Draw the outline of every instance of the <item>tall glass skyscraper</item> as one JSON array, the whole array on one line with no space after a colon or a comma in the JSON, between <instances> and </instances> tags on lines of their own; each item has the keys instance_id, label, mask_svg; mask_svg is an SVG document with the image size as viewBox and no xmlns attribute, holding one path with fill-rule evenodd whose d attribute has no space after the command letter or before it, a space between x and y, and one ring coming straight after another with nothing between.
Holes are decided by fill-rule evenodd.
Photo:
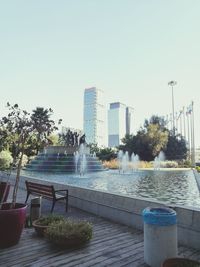
<instances>
[{"instance_id":1,"label":"tall glass skyscraper","mask_svg":"<svg viewBox=\"0 0 200 267\"><path fill-rule=\"evenodd\" d=\"M111 147L115 147L120 145L121 141L121 140L126 134L130 134L133 133L133 108L127 106L119 102L114 102L116 103L110 103L110 108L108 111L108 146Z\"/></svg>"},{"instance_id":2,"label":"tall glass skyscraper","mask_svg":"<svg viewBox=\"0 0 200 267\"><path fill-rule=\"evenodd\" d=\"M94 87L90 88L85 89L84 94L84 127L83 125L85 136L86 134L86 141L88 144L93 143L98 144L98 146L104 146L105 144L105 107L103 99L103 91Z\"/></svg>"}]
</instances>

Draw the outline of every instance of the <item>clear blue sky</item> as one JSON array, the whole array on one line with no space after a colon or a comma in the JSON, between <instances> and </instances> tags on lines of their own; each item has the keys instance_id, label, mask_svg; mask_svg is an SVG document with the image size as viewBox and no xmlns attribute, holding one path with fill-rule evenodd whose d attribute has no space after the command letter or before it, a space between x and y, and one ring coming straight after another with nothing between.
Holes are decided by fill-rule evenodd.
<instances>
[{"instance_id":1,"label":"clear blue sky","mask_svg":"<svg viewBox=\"0 0 200 267\"><path fill-rule=\"evenodd\" d=\"M200 146L200 101L199 97L200 83L200 32L200 0L72 0L24 0L6 1L0 0L0 113L4 115L6 102L17 103L22 107L31 111L37 106L50 107L54 110L55 118L62 118L64 125L78 128L82 128L83 118L83 93L85 87L95 86L104 90L106 103L120 101L135 108L135 118L136 128L143 124L145 118L149 118L152 114L165 115L172 112L171 103L171 90L167 84L171 80L177 80L177 85L174 90L175 104L175 109L179 110L194 100L195 114L196 143Z\"/></svg>"}]
</instances>

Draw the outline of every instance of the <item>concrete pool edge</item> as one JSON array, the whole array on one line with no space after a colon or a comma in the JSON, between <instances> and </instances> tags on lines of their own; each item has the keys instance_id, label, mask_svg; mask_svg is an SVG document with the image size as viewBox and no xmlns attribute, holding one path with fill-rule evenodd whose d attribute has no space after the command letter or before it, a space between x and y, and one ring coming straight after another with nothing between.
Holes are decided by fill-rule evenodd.
<instances>
[{"instance_id":1,"label":"concrete pool edge","mask_svg":"<svg viewBox=\"0 0 200 267\"><path fill-rule=\"evenodd\" d=\"M196 181L199 191L200 193L200 174L196 171L198 170L193 169L193 171Z\"/></svg>"},{"instance_id":2,"label":"concrete pool edge","mask_svg":"<svg viewBox=\"0 0 200 267\"><path fill-rule=\"evenodd\" d=\"M35 178L31 178L26 176L20 176L20 188L25 189L25 180L41 182L47 184L52 184L58 189L69 188L69 205L83 210L94 214L98 216L103 217L112 221L136 228L137 229L143 230L143 224L142 211L147 207L159 207L163 206L172 207L177 212L178 230L178 241L180 244L188 246L196 249L200 249L200 208L188 207L177 206L156 201L152 201L147 199L125 196L106 192L98 191L92 189L88 189L75 186L65 185L54 182L49 182L44 180L40 180ZM11 181L13 181L15 177L14 175L11 175Z\"/></svg>"}]
</instances>

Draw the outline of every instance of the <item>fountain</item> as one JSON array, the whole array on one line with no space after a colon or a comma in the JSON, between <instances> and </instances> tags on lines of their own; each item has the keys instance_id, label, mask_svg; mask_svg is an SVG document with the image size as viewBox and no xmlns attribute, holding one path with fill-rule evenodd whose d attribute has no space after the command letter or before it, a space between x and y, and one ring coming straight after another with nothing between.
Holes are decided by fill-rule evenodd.
<instances>
[{"instance_id":1,"label":"fountain","mask_svg":"<svg viewBox=\"0 0 200 267\"><path fill-rule=\"evenodd\" d=\"M74 155L75 167L75 173L78 173L78 165L79 157L79 153L77 150L75 153L74 151Z\"/></svg>"},{"instance_id":2,"label":"fountain","mask_svg":"<svg viewBox=\"0 0 200 267\"><path fill-rule=\"evenodd\" d=\"M80 173L82 176L86 172L93 172L105 170L102 164L94 154L91 155L88 147L83 144L79 146L51 146L47 147L44 151L38 154L30 163L25 166L24 170L29 171L43 172L64 173Z\"/></svg>"},{"instance_id":3,"label":"fountain","mask_svg":"<svg viewBox=\"0 0 200 267\"><path fill-rule=\"evenodd\" d=\"M165 162L165 156L163 151L160 151L158 155L158 156L155 157L153 164L154 170L159 170L161 168L161 164L164 160Z\"/></svg>"},{"instance_id":4,"label":"fountain","mask_svg":"<svg viewBox=\"0 0 200 267\"><path fill-rule=\"evenodd\" d=\"M77 150L77 154L79 155L77 163L77 171L78 169L78 163L79 165L79 170L80 176L83 176L85 174L87 166L86 152L86 148L84 144L81 144L79 148L79 153ZM94 155L91 156L94 158Z\"/></svg>"},{"instance_id":5,"label":"fountain","mask_svg":"<svg viewBox=\"0 0 200 267\"><path fill-rule=\"evenodd\" d=\"M123 152L122 150L119 150L118 155L118 165L119 173L126 173L130 170L128 169L132 169L132 173L134 169L135 170L138 170L139 164L139 156L136 154L132 153L130 160L129 157L128 151Z\"/></svg>"},{"instance_id":6,"label":"fountain","mask_svg":"<svg viewBox=\"0 0 200 267\"><path fill-rule=\"evenodd\" d=\"M86 170L87 163L86 159L86 155L84 154L82 154L80 158L80 176L83 176L85 174Z\"/></svg>"},{"instance_id":7,"label":"fountain","mask_svg":"<svg viewBox=\"0 0 200 267\"><path fill-rule=\"evenodd\" d=\"M127 151L123 154L121 164L122 173L124 173L128 171L129 167L128 162L129 164L129 158L128 151Z\"/></svg>"},{"instance_id":8,"label":"fountain","mask_svg":"<svg viewBox=\"0 0 200 267\"><path fill-rule=\"evenodd\" d=\"M136 154L134 154L134 151L131 156L131 160L132 166L131 164L132 168L132 172L134 170L138 170L139 164L139 160L140 160L138 155Z\"/></svg>"},{"instance_id":9,"label":"fountain","mask_svg":"<svg viewBox=\"0 0 200 267\"><path fill-rule=\"evenodd\" d=\"M168 206L169 203L183 205L187 205L199 207L200 203L199 191L197 185L193 172L188 169L182 169L180 170L167 168L156 171L149 169L141 169L137 172L139 165L139 159L138 155L132 154L129 160L128 152L119 151L118 156L119 170L100 171L104 169L102 165L93 154L90 154L88 147L82 148L69 146L71 147L49 147L46 149L46 153L41 153L26 166L26 170L23 175L46 180L53 182L97 190L115 194L123 194L132 197L140 197L148 199L165 202ZM164 153L161 151L154 161L154 165L155 169L159 169L162 165L164 158ZM57 160L57 155L59 152L59 157ZM85 179L82 179L84 174Z\"/></svg>"},{"instance_id":10,"label":"fountain","mask_svg":"<svg viewBox=\"0 0 200 267\"><path fill-rule=\"evenodd\" d=\"M122 162L123 152L124 151L120 150L118 152L117 158L118 162L118 166L119 172L119 174L122 168L122 163L121 165Z\"/></svg>"},{"instance_id":11,"label":"fountain","mask_svg":"<svg viewBox=\"0 0 200 267\"><path fill-rule=\"evenodd\" d=\"M154 170L158 170L160 168L160 164L157 156L154 158L153 165Z\"/></svg>"}]
</instances>

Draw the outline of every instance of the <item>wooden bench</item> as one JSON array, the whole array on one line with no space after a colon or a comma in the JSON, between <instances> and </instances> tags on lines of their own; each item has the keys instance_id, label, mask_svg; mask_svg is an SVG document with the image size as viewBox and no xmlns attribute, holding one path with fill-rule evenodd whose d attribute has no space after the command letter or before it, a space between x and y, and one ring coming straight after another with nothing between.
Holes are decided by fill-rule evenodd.
<instances>
[{"instance_id":1,"label":"wooden bench","mask_svg":"<svg viewBox=\"0 0 200 267\"><path fill-rule=\"evenodd\" d=\"M51 210L51 214L53 212L54 206L57 200L66 200L66 213L68 209L68 191L67 189L63 190L55 190L53 185L47 185L38 183L30 182L26 180L25 182L27 190L27 195L25 203L27 203L28 198L30 194L42 196L43 197L49 199L53 201ZM63 192L66 194L62 195L58 194L61 192Z\"/></svg>"}]
</instances>

